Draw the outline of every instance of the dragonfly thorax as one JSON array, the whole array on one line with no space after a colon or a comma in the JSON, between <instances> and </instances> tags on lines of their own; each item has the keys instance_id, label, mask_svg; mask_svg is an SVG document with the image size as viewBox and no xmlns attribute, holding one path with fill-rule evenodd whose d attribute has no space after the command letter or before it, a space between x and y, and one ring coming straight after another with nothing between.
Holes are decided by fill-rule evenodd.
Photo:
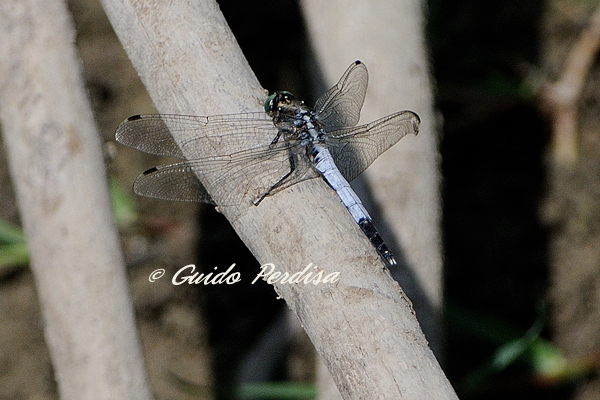
<instances>
[{"instance_id":1,"label":"dragonfly thorax","mask_svg":"<svg viewBox=\"0 0 600 400\"><path fill-rule=\"evenodd\" d=\"M272 117L274 125L289 139L299 139L304 147L314 144L325 142L327 138L325 130L320 122L316 113L310 108L306 106L304 102L296 100L294 96L290 92L285 91L281 92L276 92L267 98L265 102L265 111Z\"/></svg>"},{"instance_id":2,"label":"dragonfly thorax","mask_svg":"<svg viewBox=\"0 0 600 400\"><path fill-rule=\"evenodd\" d=\"M316 114L312 110L304 109L303 111L299 112L296 121L298 132L297 134L301 141L301 145L305 147L312 144L323 143L327 140L327 135Z\"/></svg>"}]
</instances>

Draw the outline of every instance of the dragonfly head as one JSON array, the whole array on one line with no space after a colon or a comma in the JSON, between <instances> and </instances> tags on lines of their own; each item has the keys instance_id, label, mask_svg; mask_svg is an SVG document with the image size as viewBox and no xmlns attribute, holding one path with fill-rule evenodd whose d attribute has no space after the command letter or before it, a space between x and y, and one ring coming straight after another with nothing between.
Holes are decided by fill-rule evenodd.
<instances>
[{"instance_id":1,"label":"dragonfly head","mask_svg":"<svg viewBox=\"0 0 600 400\"><path fill-rule=\"evenodd\" d=\"M265 112L272 116L279 108L279 107L288 105L292 104L295 100L295 98L292 93L285 91L276 92L269 96L266 100L264 104Z\"/></svg>"}]
</instances>

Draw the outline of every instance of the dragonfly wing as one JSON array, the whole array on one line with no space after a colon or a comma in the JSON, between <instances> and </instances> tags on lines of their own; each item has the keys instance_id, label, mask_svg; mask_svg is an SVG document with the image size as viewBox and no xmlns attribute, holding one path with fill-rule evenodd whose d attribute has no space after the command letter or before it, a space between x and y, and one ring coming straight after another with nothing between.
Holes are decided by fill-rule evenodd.
<instances>
[{"instance_id":1,"label":"dragonfly wing","mask_svg":"<svg viewBox=\"0 0 600 400\"><path fill-rule=\"evenodd\" d=\"M135 115L130 117L119 125L115 134L116 140L122 144L142 151L151 154L169 156L175 157L183 159L184 157L179 147L174 140L167 126L161 116L157 115Z\"/></svg>"},{"instance_id":2,"label":"dragonfly wing","mask_svg":"<svg viewBox=\"0 0 600 400\"><path fill-rule=\"evenodd\" d=\"M360 114L365 98L368 82L368 73L364 64L359 61L355 61L345 72L337 84L324 93L317 101L314 108L315 112L319 115L320 122L326 127L332 128L337 127L355 126L358 122L360 118Z\"/></svg>"},{"instance_id":3,"label":"dragonfly wing","mask_svg":"<svg viewBox=\"0 0 600 400\"><path fill-rule=\"evenodd\" d=\"M142 196L161 199L165 200L203 202L211 204L215 204L210 195L198 179L191 165L187 162L180 163L155 167L151 168L146 171L135 180L133 188L135 193Z\"/></svg>"},{"instance_id":4,"label":"dragonfly wing","mask_svg":"<svg viewBox=\"0 0 600 400\"><path fill-rule=\"evenodd\" d=\"M417 114L410 111L401 111L382 118L365 125L328 131L328 147L340 172L349 181L353 180L361 173L380 155L409 133L418 134L420 120Z\"/></svg>"},{"instance_id":5,"label":"dragonfly wing","mask_svg":"<svg viewBox=\"0 0 600 400\"><path fill-rule=\"evenodd\" d=\"M302 148L298 141L279 141L275 143L256 148L249 149L226 156L216 156L199 159L153 168L138 177L134 185L134 191L139 195L169 200L205 202L215 204L213 198L219 199L218 205L223 207L255 204L267 196L278 192L302 180L316 177L317 173L310 166L305 157L301 157ZM200 183L198 176L210 178L204 185Z\"/></svg>"},{"instance_id":6,"label":"dragonfly wing","mask_svg":"<svg viewBox=\"0 0 600 400\"><path fill-rule=\"evenodd\" d=\"M208 155L225 155L268 144L272 141L278 131L267 114L263 112L232 114L207 117L199 116L171 115L140 115L132 116L118 126L116 134L116 140L123 144L151 154L193 159ZM175 142L174 136L178 138L180 145Z\"/></svg>"}]
</instances>

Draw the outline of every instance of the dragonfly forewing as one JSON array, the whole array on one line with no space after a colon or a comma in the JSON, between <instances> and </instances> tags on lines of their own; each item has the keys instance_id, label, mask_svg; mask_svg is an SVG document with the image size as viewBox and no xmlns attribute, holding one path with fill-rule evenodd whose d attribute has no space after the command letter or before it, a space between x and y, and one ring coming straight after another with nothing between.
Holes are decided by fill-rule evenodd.
<instances>
[{"instance_id":1,"label":"dragonfly forewing","mask_svg":"<svg viewBox=\"0 0 600 400\"><path fill-rule=\"evenodd\" d=\"M135 115L130 117L119 125L115 134L115 137L118 142L146 153L162 156L169 156L183 159L184 155L171 134L164 120L164 116L156 115Z\"/></svg>"},{"instance_id":2,"label":"dragonfly forewing","mask_svg":"<svg viewBox=\"0 0 600 400\"><path fill-rule=\"evenodd\" d=\"M121 143L150 154L169 156L185 159L226 155L269 144L278 131L273 125L272 120L263 112L250 113L229 114L206 117L202 116L172 115L137 115L129 118L117 128L116 139Z\"/></svg>"},{"instance_id":3,"label":"dragonfly forewing","mask_svg":"<svg viewBox=\"0 0 600 400\"><path fill-rule=\"evenodd\" d=\"M364 64L359 61L355 61L344 73L339 82L322 95L317 101L314 108L315 112L319 115L319 119L325 128L343 127L350 127L354 126L359 122L360 114L364 101L368 84L368 73Z\"/></svg>"}]
</instances>

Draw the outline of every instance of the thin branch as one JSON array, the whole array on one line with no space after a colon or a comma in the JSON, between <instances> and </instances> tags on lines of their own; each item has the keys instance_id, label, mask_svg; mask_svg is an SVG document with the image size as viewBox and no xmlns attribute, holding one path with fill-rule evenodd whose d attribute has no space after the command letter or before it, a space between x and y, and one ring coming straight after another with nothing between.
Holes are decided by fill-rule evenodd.
<instances>
[{"instance_id":1,"label":"thin branch","mask_svg":"<svg viewBox=\"0 0 600 400\"><path fill-rule=\"evenodd\" d=\"M541 96L545 104L550 110L552 121L552 140L551 147L553 160L560 165L569 166L575 164L578 158L578 135L577 108L584 86L585 80L596 57L600 44L600 5L591 17L588 25L581 33L569 52L565 64L561 77L557 82L542 86Z\"/></svg>"}]
</instances>

